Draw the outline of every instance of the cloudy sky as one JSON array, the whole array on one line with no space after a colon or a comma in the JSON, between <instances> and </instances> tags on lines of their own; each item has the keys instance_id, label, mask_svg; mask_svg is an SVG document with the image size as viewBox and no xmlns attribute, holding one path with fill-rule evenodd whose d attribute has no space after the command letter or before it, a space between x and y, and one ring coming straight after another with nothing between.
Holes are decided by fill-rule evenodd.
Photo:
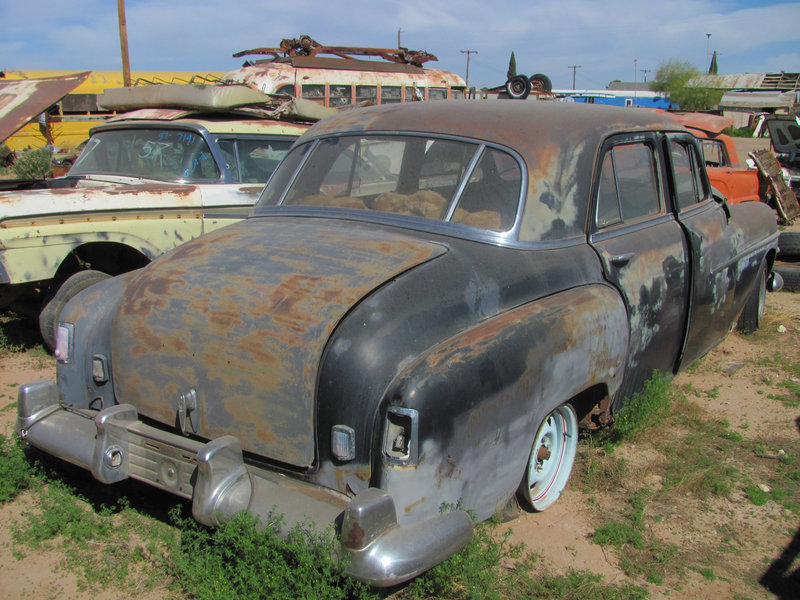
<instances>
[{"instance_id":1,"label":"cloudy sky","mask_svg":"<svg viewBox=\"0 0 800 600\"><path fill-rule=\"evenodd\" d=\"M707 51L718 51L719 74L751 72L800 71L800 2L773 0L556 0L543 1L521 0L330 0L322 1L300 0L125 0L131 68L137 70L229 71L241 66L242 59L231 58L233 52L256 47L277 46L282 38L306 34L325 45L396 47L399 29L402 46L435 54L440 61L427 64L466 75L468 55L470 86L491 86L503 84L512 50L515 54L518 73L547 73L556 88L572 88L574 69L577 89L602 89L612 80L652 79L661 62L677 58L707 70ZM0 69L121 70L117 4L114 0L0 0Z\"/></svg>"}]
</instances>

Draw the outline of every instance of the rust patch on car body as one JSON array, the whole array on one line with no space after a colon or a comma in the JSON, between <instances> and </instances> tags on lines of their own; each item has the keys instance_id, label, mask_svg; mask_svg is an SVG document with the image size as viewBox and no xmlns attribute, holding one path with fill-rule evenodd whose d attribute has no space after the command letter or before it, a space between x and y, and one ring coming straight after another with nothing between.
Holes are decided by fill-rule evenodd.
<instances>
[{"instance_id":1,"label":"rust patch on car body","mask_svg":"<svg viewBox=\"0 0 800 600\"><path fill-rule=\"evenodd\" d=\"M315 369L331 331L353 304L388 279L444 252L444 247L384 231L369 230L323 220L257 220L224 228L207 236L204 243L184 243L169 257L136 276L120 306L114 329L117 363L126 365L115 374L116 393L148 416L169 425L175 421L175 401L183 389L196 388L201 410L199 435L210 439L235 430L246 450L301 467L309 467L315 459L314 422Z\"/></svg>"}]
</instances>

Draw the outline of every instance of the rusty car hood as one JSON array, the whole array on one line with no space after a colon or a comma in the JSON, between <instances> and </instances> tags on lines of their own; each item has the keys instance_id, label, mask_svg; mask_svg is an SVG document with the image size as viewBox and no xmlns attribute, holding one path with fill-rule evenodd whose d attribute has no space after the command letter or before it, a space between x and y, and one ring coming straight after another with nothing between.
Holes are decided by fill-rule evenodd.
<instances>
[{"instance_id":1,"label":"rusty car hood","mask_svg":"<svg viewBox=\"0 0 800 600\"><path fill-rule=\"evenodd\" d=\"M0 144L31 120L72 91L88 78L89 71L67 76L49 78L0 81Z\"/></svg>"},{"instance_id":2,"label":"rusty car hood","mask_svg":"<svg viewBox=\"0 0 800 600\"><path fill-rule=\"evenodd\" d=\"M307 468L314 464L316 446L314 428L316 387L329 384L316 378L324 352L347 352L346 344L325 350L331 333L353 306L378 287L411 268L445 253L445 246L378 226L328 219L292 218L250 218L178 247L133 277L120 301L112 332L115 391L118 401L135 405L141 414L172 427L179 423L180 398L193 399L197 407L184 422L185 433L209 439L232 433L242 441L244 450L294 467ZM365 370L373 358L362 348Z\"/></svg>"}]
</instances>

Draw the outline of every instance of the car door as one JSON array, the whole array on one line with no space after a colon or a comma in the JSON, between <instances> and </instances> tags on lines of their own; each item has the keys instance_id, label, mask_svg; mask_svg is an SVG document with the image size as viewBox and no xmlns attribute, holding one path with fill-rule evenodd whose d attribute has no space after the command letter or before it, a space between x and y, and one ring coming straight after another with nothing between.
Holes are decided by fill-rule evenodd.
<instances>
[{"instance_id":1,"label":"car door","mask_svg":"<svg viewBox=\"0 0 800 600\"><path fill-rule=\"evenodd\" d=\"M671 199L678 220L685 229L690 251L691 291L689 297L687 332L680 364L689 365L725 337L736 317L735 294L738 264L734 239L742 234L741 229L730 219L730 210L723 198L714 199L704 168L700 152L694 139L689 134L668 134L665 141L666 153L671 173Z\"/></svg>"},{"instance_id":2,"label":"car door","mask_svg":"<svg viewBox=\"0 0 800 600\"><path fill-rule=\"evenodd\" d=\"M615 411L626 396L638 390L654 371L673 372L682 347L690 277L686 268L689 252L682 228L666 205L662 154L658 136L648 133L614 137L605 144L599 158L599 176L595 186L595 213L590 242L601 258L606 279L619 290L627 306L630 325L630 337L625 376L621 388L613 400Z\"/></svg>"}]
</instances>

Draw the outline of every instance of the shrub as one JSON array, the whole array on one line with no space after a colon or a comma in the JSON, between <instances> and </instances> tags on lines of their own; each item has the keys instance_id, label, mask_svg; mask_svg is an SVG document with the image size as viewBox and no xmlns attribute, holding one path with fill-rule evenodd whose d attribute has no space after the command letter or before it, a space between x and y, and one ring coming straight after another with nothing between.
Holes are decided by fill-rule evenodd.
<instances>
[{"instance_id":1,"label":"shrub","mask_svg":"<svg viewBox=\"0 0 800 600\"><path fill-rule=\"evenodd\" d=\"M35 180L40 179L44 179L52 175L52 155L50 150L46 148L42 148L26 152L17 159L12 168L16 176L21 179L30 179Z\"/></svg>"}]
</instances>

